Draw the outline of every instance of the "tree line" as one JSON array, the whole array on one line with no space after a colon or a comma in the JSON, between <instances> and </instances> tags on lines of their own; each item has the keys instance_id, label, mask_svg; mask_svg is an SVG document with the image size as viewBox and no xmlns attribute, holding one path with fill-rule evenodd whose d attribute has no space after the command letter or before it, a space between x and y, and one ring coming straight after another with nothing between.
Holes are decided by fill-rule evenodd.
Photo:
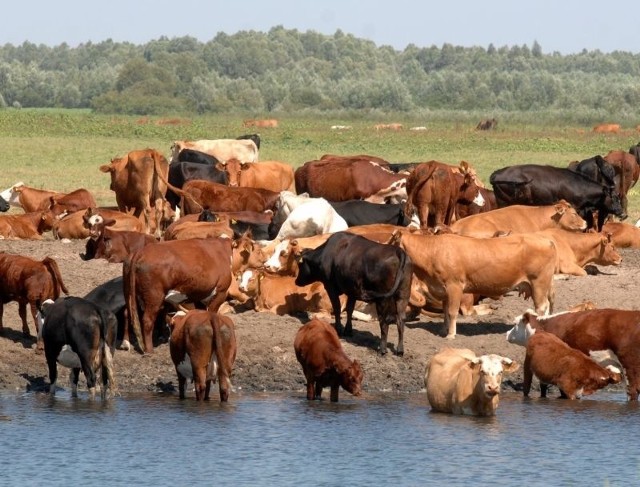
<instances>
[{"instance_id":1,"label":"tree line","mask_svg":"<svg viewBox=\"0 0 640 487\"><path fill-rule=\"evenodd\" d=\"M291 110L409 112L427 110L533 111L542 110L561 110L619 118L634 117L640 102L640 54L618 51L611 53L584 50L576 55L544 54L539 44L516 46L461 47L452 45L421 47L411 44L401 51L338 31L331 35L287 29L277 26L267 32L245 31L230 35L219 33L211 40L203 43L189 36L176 38L161 37L142 45L108 40L97 43L88 42L73 48L64 43L53 47L26 42L19 46L0 45L0 107L88 108L105 113L152 115L171 113L219 113L242 111L256 114Z\"/></svg>"}]
</instances>

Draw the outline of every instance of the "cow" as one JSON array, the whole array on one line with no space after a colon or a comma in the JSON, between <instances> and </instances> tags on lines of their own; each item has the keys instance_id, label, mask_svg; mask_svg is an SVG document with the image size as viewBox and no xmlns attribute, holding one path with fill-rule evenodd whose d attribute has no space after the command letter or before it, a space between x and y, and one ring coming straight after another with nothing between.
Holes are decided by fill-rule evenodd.
<instances>
[{"instance_id":1,"label":"cow","mask_svg":"<svg viewBox=\"0 0 640 487\"><path fill-rule=\"evenodd\" d=\"M627 396L630 401L637 401L640 393L640 311L636 311L604 308L570 313L562 313L545 317L539 317L532 311L528 311L516 319L516 324L507 334L507 340L512 343L524 344L528 335L534 330L546 331L557 336L571 347L585 353L609 350L617 356L627 378Z\"/></svg>"},{"instance_id":2,"label":"cow","mask_svg":"<svg viewBox=\"0 0 640 487\"><path fill-rule=\"evenodd\" d=\"M322 389L330 386L330 402L337 402L339 398L339 388L341 387L356 397L362 394L362 383L364 375L360 363L349 358L344 351L335 328L323 320L313 319L298 329L294 341L294 348L296 357L302 368L306 380L307 392L307 400L321 399Z\"/></svg>"},{"instance_id":3,"label":"cow","mask_svg":"<svg viewBox=\"0 0 640 487\"><path fill-rule=\"evenodd\" d=\"M444 333L447 339L455 339L457 317L463 294L468 293L497 298L516 288L527 296L532 295L536 310L542 315L552 311L554 296L553 278L557 261L557 250L551 239L536 234L519 234L496 238L471 238L452 234L434 235L421 235L397 232L392 242L406 251L413 263L414 275L428 295L444 302Z\"/></svg>"},{"instance_id":4,"label":"cow","mask_svg":"<svg viewBox=\"0 0 640 487\"><path fill-rule=\"evenodd\" d=\"M481 130L485 131L495 129L497 128L498 121L494 118L490 119L484 119L479 122L476 127L476 130Z\"/></svg>"},{"instance_id":5,"label":"cow","mask_svg":"<svg viewBox=\"0 0 640 487\"><path fill-rule=\"evenodd\" d=\"M620 131L621 127L619 124L605 123L601 124L599 124L593 127L593 132L598 133L609 133L616 134Z\"/></svg>"},{"instance_id":6,"label":"cow","mask_svg":"<svg viewBox=\"0 0 640 487\"><path fill-rule=\"evenodd\" d=\"M326 242L315 249L302 250L298 262L299 271L295 283L299 286L305 286L317 281L322 282L331 300L335 322L334 326L339 335L352 336L352 316L356 300L375 303L381 331L379 354L384 355L387 351L387 339L389 324L393 318L397 323L398 333L397 355L404 355L403 337L406 308L409 300L412 272L412 262L405 252L396 247L377 243L360 236L338 231L330 237ZM341 309L339 296L345 294L347 297L346 313L347 313L346 325L343 330L340 319Z\"/></svg>"},{"instance_id":7,"label":"cow","mask_svg":"<svg viewBox=\"0 0 640 487\"><path fill-rule=\"evenodd\" d=\"M192 301L197 307L205 307L215 312L225 300L232 278L231 268L232 250L232 240L227 238L181 240L155 243L145 246L124 263L123 268L124 290L129 322L144 353L153 353L152 333L157 316L163 306L167 293L171 293L169 298L170 302ZM141 328L138 306L143 310ZM128 326L125 330L128 340Z\"/></svg>"},{"instance_id":8,"label":"cow","mask_svg":"<svg viewBox=\"0 0 640 487\"><path fill-rule=\"evenodd\" d=\"M209 400L210 389L212 381L218 380L220 400L224 403L228 401L231 385L230 379L237 352L237 348L234 324L229 317L204 310L191 310L187 312L179 311L168 321L171 332L169 343L171 357L175 367L178 378L180 400L185 398L186 379L194 380L196 400Z\"/></svg>"},{"instance_id":9,"label":"cow","mask_svg":"<svg viewBox=\"0 0 640 487\"><path fill-rule=\"evenodd\" d=\"M0 215L0 239L26 239L39 240L43 238L43 233L51 229L51 220L46 218L46 211L35 211L29 213L19 214Z\"/></svg>"},{"instance_id":10,"label":"cow","mask_svg":"<svg viewBox=\"0 0 640 487\"><path fill-rule=\"evenodd\" d=\"M469 202L458 200L455 207L455 221L457 221L471 215L488 212L498 208L494 192L488 188L480 187L477 190L482 197L483 205L479 205L473 201Z\"/></svg>"},{"instance_id":11,"label":"cow","mask_svg":"<svg viewBox=\"0 0 640 487\"><path fill-rule=\"evenodd\" d=\"M83 261L102 258L111 263L120 263L144 246L157 241L155 237L151 235L137 231L115 230L110 229L117 223L114 219L101 219L101 221L93 224L89 230L90 236L85 245L85 253L80 255Z\"/></svg>"},{"instance_id":12,"label":"cow","mask_svg":"<svg viewBox=\"0 0 640 487\"><path fill-rule=\"evenodd\" d=\"M124 328L126 326L125 307L125 301L123 289L123 277L120 275L97 286L87 293L83 298L96 304L97 305L110 311L115 315L118 323L118 331L117 338L122 339ZM129 343L120 343L120 349L129 350L130 346Z\"/></svg>"},{"instance_id":13,"label":"cow","mask_svg":"<svg viewBox=\"0 0 640 487\"><path fill-rule=\"evenodd\" d=\"M189 149L182 149L178 154L176 159L172 159L171 164L175 164L177 162L190 162L202 164L210 166L214 166L220 162L217 158L209 154L197 150Z\"/></svg>"},{"instance_id":14,"label":"cow","mask_svg":"<svg viewBox=\"0 0 640 487\"><path fill-rule=\"evenodd\" d=\"M277 234L273 235L276 228L275 224L269 229L270 237L272 237L277 241L294 238L305 237L327 233L333 233L345 230L349 227L346 222L324 198L308 198L304 203L294 208L288 215L278 230Z\"/></svg>"},{"instance_id":15,"label":"cow","mask_svg":"<svg viewBox=\"0 0 640 487\"><path fill-rule=\"evenodd\" d=\"M209 238L226 236L228 238L233 238L235 233L227 221L207 222L198 221L194 222L184 222L177 225L173 225L164 232L163 241L182 240L197 238Z\"/></svg>"},{"instance_id":16,"label":"cow","mask_svg":"<svg viewBox=\"0 0 640 487\"><path fill-rule=\"evenodd\" d=\"M568 202L562 200L555 204L540 206L512 205L490 211L468 216L453 223L450 227L451 231L459 235L483 238L489 238L497 235L506 234L534 232L551 228L561 228L565 230L579 232L584 231L587 227L587 223Z\"/></svg>"},{"instance_id":17,"label":"cow","mask_svg":"<svg viewBox=\"0 0 640 487\"><path fill-rule=\"evenodd\" d=\"M399 123L392 123L388 124L378 124L374 125L374 129L377 131L384 130L391 130L396 131L401 130L403 129L403 125Z\"/></svg>"},{"instance_id":18,"label":"cow","mask_svg":"<svg viewBox=\"0 0 640 487\"><path fill-rule=\"evenodd\" d=\"M436 161L431 161L418 165L407 177L407 191L408 195L405 210L405 214L412 215L416 210L422 228L431 228L441 225L449 225L454 221L456 204L461 203L483 205L484 201L478 190L482 185L477 178L474 171L466 161L462 161L459 167L452 166Z\"/></svg>"},{"instance_id":19,"label":"cow","mask_svg":"<svg viewBox=\"0 0 640 487\"><path fill-rule=\"evenodd\" d=\"M556 273L567 274L579 276L587 276L587 271L583 268L588 264L594 264L604 266L621 264L622 258L614 245L610 234L602 233L584 233L572 232L557 228L540 231L539 234L554 240L558 255L558 262L556 268Z\"/></svg>"},{"instance_id":20,"label":"cow","mask_svg":"<svg viewBox=\"0 0 640 487\"><path fill-rule=\"evenodd\" d=\"M109 164L99 166L101 172L110 174L111 180L110 188L115 194L119 210L125 212L133 211L133 215L144 220L146 233L151 233L152 225L151 220L155 223L155 237L160 237L162 229L162 220L164 209L164 196L167 190L166 181L168 169L167 159L155 149L132 150L125 157L113 159Z\"/></svg>"},{"instance_id":21,"label":"cow","mask_svg":"<svg viewBox=\"0 0 640 487\"><path fill-rule=\"evenodd\" d=\"M4 304L13 301L17 301L19 315L22 322L22 330L25 337L31 336L27 322L26 307L29 303L37 335L39 328L39 323L37 319L38 308L48 299L58 300L62 292L69 294L68 290L64 283L56 261L50 257L45 257L41 262L25 256L0 252L0 299L0 332L3 328L2 318L3 316ZM39 342L38 349L43 348Z\"/></svg>"},{"instance_id":22,"label":"cow","mask_svg":"<svg viewBox=\"0 0 640 487\"><path fill-rule=\"evenodd\" d=\"M640 164L637 157L634 153L632 147L628 153L620 150L615 151L611 151L603 158L614 168L615 174L616 186L621 197L623 209L627 212L628 202L627 195L630 189L635 186L640 176Z\"/></svg>"},{"instance_id":23,"label":"cow","mask_svg":"<svg viewBox=\"0 0 640 487\"><path fill-rule=\"evenodd\" d=\"M69 296L60 298L54 302L49 300L43 306L44 321L40 333L48 367L50 383L49 391L51 395L55 395L57 378L57 364L71 368L72 396L76 397L80 370L84 373L91 399L95 396L96 372L100 368L102 381L101 394L102 400L106 399L108 390L115 394L116 388L114 374L113 359L117 330L117 320L114 314L110 311L82 298Z\"/></svg>"},{"instance_id":24,"label":"cow","mask_svg":"<svg viewBox=\"0 0 640 487\"><path fill-rule=\"evenodd\" d=\"M603 185L569 169L550 166L531 164L524 164L515 166L509 166L493 172L490 178L499 208L514 204L521 204L534 206L553 204L563 199L570 203L587 222L589 227L599 232L610 213L623 219L627 217L622 207L620 198L616 191L607 185ZM593 215L597 212L597 222L593 222Z\"/></svg>"},{"instance_id":25,"label":"cow","mask_svg":"<svg viewBox=\"0 0 640 487\"><path fill-rule=\"evenodd\" d=\"M601 233L610 235L614 245L617 248L632 248L636 249L640 248L640 227L628 223L607 221L604 225Z\"/></svg>"},{"instance_id":26,"label":"cow","mask_svg":"<svg viewBox=\"0 0 640 487\"><path fill-rule=\"evenodd\" d=\"M348 155L344 155L330 154L328 153L321 156L320 159L321 160L354 162L358 160L363 160L375 163L383 167L389 168L390 164L388 161L380 157L366 154Z\"/></svg>"},{"instance_id":27,"label":"cow","mask_svg":"<svg viewBox=\"0 0 640 487\"><path fill-rule=\"evenodd\" d=\"M426 367L424 380L429 402L433 411L462 415L485 416L495 416L498 405L503 373L515 372L520 366L512 359L494 354L483 355L478 357L473 351L466 349L445 348L433 356Z\"/></svg>"},{"instance_id":28,"label":"cow","mask_svg":"<svg viewBox=\"0 0 640 487\"><path fill-rule=\"evenodd\" d=\"M323 244L332 234L322 234L311 237L307 237L295 239L285 239L281 241L275 241L264 249L267 256L264 266L267 271L281 275L288 275L297 276L298 272L298 254L304 249L314 249Z\"/></svg>"},{"instance_id":29,"label":"cow","mask_svg":"<svg viewBox=\"0 0 640 487\"><path fill-rule=\"evenodd\" d=\"M237 137L236 136L236 140L250 140L254 142L258 150L260 150L261 144L261 139L259 134L255 133L251 134L244 134Z\"/></svg>"},{"instance_id":30,"label":"cow","mask_svg":"<svg viewBox=\"0 0 640 487\"><path fill-rule=\"evenodd\" d=\"M171 163L178 159L178 154L185 149L190 149L199 151L210 155L221 161L225 161L234 158L244 162L258 162L258 149L256 144L253 140L247 139L224 139L206 140L205 139L192 141L180 140L174 141L171 147Z\"/></svg>"},{"instance_id":31,"label":"cow","mask_svg":"<svg viewBox=\"0 0 640 487\"><path fill-rule=\"evenodd\" d=\"M226 172L220 170L215 165L203 164L195 162L179 161L174 161L169 165L168 174L168 181L173 187L182 188L187 181L194 180L205 180L227 185L229 181ZM181 197L168 186L166 193L166 198L173 210L177 209ZM182 151L181 154L186 151Z\"/></svg>"},{"instance_id":32,"label":"cow","mask_svg":"<svg viewBox=\"0 0 640 487\"><path fill-rule=\"evenodd\" d=\"M46 212L43 216L47 225L51 226L53 235L56 239L83 239L89 237L92 221L105 220L113 221L111 229L117 231L144 232L145 228L144 223L140 220L132 215L120 212L119 210L97 207L99 208L90 208L70 213L59 219L54 218L50 212Z\"/></svg>"},{"instance_id":33,"label":"cow","mask_svg":"<svg viewBox=\"0 0 640 487\"><path fill-rule=\"evenodd\" d=\"M267 128L277 128L279 124L277 119L265 119L261 120L251 119L247 119L243 121L243 127L248 128L248 127Z\"/></svg>"},{"instance_id":34,"label":"cow","mask_svg":"<svg viewBox=\"0 0 640 487\"><path fill-rule=\"evenodd\" d=\"M380 223L401 226L408 226L411 222L411 218L404 213L404 204L381 204L360 200L350 200L338 202L328 202L345 221L349 227Z\"/></svg>"},{"instance_id":35,"label":"cow","mask_svg":"<svg viewBox=\"0 0 640 487\"><path fill-rule=\"evenodd\" d=\"M294 176L294 170L290 165L279 161L264 161L257 163L242 162L237 159L230 159L217 164L216 168L226 173L228 178L228 185L231 187L239 187L262 188L277 192L284 191L295 191Z\"/></svg>"},{"instance_id":36,"label":"cow","mask_svg":"<svg viewBox=\"0 0 640 487\"><path fill-rule=\"evenodd\" d=\"M58 218L66 214L97 206L94 196L87 190L83 188L81 188L61 196L51 196L49 210L54 217Z\"/></svg>"},{"instance_id":37,"label":"cow","mask_svg":"<svg viewBox=\"0 0 640 487\"><path fill-rule=\"evenodd\" d=\"M567 398L573 400L584 395L589 395L611 384L618 384L622 378L621 371L613 366L603 367L582 352L571 347L553 334L538 330L527 341L524 368L523 394L526 398L530 394L533 374L541 381L541 397L546 397L546 387L542 388L542 384L552 384L557 386Z\"/></svg>"},{"instance_id":38,"label":"cow","mask_svg":"<svg viewBox=\"0 0 640 487\"><path fill-rule=\"evenodd\" d=\"M58 192L50 190L46 190L38 189L26 186L23 182L18 182L8 189L2 192L1 196L8 202L10 206L20 207L27 213L46 210L50 207L52 196L64 196L65 193Z\"/></svg>"},{"instance_id":39,"label":"cow","mask_svg":"<svg viewBox=\"0 0 640 487\"><path fill-rule=\"evenodd\" d=\"M407 198L406 185L406 176L394 173L380 164L366 160L359 159L352 161L340 160L309 161L295 170L295 187L298 194L306 192L313 197L323 197L330 201L342 201L360 199L376 203L392 202L397 203L403 202Z\"/></svg>"}]
</instances>

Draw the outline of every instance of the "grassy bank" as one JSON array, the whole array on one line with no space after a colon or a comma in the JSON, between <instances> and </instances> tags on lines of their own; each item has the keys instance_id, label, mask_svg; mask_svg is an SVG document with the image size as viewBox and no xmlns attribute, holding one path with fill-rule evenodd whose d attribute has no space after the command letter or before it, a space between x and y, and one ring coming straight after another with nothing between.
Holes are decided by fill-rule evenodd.
<instances>
[{"instance_id":1,"label":"grassy bank","mask_svg":"<svg viewBox=\"0 0 640 487\"><path fill-rule=\"evenodd\" d=\"M425 120L400 117L337 117L306 115L279 115L280 127L273 129L260 129L262 144L259 158L280 160L296 166L327 153L344 154L366 153L379 156L393 162L426 161L433 159L452 164L465 160L475 167L483 181L487 182L492 171L501 167L525 162L565 166L568 162L606 153L610 150L627 150L639 140L638 132L630 128L611 135L594 134L589 127L526 123L519 121L500 123L496 131L486 132L474 131L477 115L457 115L450 123L440 114ZM115 200L109 188L109 176L100 172L98 166L133 149L153 147L168 155L172 141L177 139L230 138L256 130L243 128L241 115L184 118L132 117L97 115L82 111L30 110L8 110L0 110L0 188L6 188L18 181L34 187L68 191L84 186L93 192L101 205L114 205ZM636 187L630 191L630 216L636 219L640 216L640 195ZM373 124L400 122L406 127L399 132L375 131ZM330 130L331 125L350 125L352 129L342 131ZM426 126L426 131L407 131L410 126Z\"/></svg>"}]
</instances>

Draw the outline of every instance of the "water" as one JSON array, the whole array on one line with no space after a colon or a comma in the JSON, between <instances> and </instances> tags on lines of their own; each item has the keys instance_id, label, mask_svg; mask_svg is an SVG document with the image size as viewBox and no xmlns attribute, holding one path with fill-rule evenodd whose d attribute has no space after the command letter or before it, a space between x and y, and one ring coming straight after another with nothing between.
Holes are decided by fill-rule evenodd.
<instances>
[{"instance_id":1,"label":"water","mask_svg":"<svg viewBox=\"0 0 640 487\"><path fill-rule=\"evenodd\" d=\"M0 485L22 486L43 485L146 485L179 487L188 485L275 486L301 485L328 486L419 486L423 485L530 486L621 486L640 485L639 406L627 403L624 394L600 394L578 401L530 399L525 401L516 393L504 394L496 418L460 417L430 412L425 394L401 395L376 395L358 400L341 391L341 403L308 402L302 393L278 394L232 395L230 403L181 401L175 395L130 395L107 401L90 401L83 393L76 399L61 390L54 398L42 393L0 394Z\"/></svg>"}]
</instances>

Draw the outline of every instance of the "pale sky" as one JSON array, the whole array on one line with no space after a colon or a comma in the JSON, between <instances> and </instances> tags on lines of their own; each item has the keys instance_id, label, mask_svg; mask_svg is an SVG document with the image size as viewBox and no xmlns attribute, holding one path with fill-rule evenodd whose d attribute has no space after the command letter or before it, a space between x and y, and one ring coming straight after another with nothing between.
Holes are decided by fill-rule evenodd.
<instances>
[{"instance_id":1,"label":"pale sky","mask_svg":"<svg viewBox=\"0 0 640 487\"><path fill-rule=\"evenodd\" d=\"M272 27L281 25L288 29L311 30L330 35L338 30L372 40L378 45L390 45L400 50L412 43L419 47L440 46L445 43L467 47L476 46L487 47L491 42L496 47L539 43L545 54L554 53L569 54L587 50L640 52L640 38L635 17L639 5L636 0L621 0L609 2L601 0L383 0L153 0L4 0L0 44L20 45L25 41L52 46L65 42L72 47L90 41L96 43L110 38L117 42L128 41L138 45L163 36L170 38L189 35L203 42L210 40L219 32L230 34L243 30L267 31Z\"/></svg>"}]
</instances>

